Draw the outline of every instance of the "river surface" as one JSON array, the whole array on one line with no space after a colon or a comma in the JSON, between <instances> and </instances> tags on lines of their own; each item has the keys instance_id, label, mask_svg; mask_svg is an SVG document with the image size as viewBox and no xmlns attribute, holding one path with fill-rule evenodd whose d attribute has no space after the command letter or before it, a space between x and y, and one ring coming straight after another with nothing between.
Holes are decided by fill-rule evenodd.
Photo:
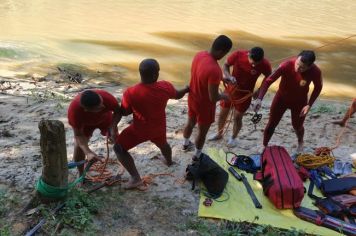
<instances>
[{"instance_id":1,"label":"river surface","mask_svg":"<svg viewBox=\"0 0 356 236\"><path fill-rule=\"evenodd\" d=\"M283 58L295 55L302 49L315 49L317 54L317 63L323 71L324 85L322 96L341 97L356 97L356 1L334 0L317 0L313 1L297 0L258 0L254 1L238 0L190 0L137 0L133 1L119 0L72 0L68 1L58 0L0 0L0 76L15 76L26 73L44 72L46 68L54 67L60 63L67 63L86 66L94 70L105 66L105 70L113 70L118 67L123 68L123 77L127 83L132 84L138 81L137 65L142 59L148 57L156 58L161 63L161 78L172 81L179 86L189 82L190 66L192 58L197 51L209 49L212 39L220 34L226 34L233 39L235 49L248 49L254 46L264 47L266 57L271 60L273 67L277 67Z\"/></svg>"}]
</instances>

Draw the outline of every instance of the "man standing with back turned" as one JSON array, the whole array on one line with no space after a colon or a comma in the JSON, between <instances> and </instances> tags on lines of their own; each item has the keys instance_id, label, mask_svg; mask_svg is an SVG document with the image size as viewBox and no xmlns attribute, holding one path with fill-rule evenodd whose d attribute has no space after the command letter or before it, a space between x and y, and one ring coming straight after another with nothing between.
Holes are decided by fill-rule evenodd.
<instances>
[{"instance_id":1,"label":"man standing with back turned","mask_svg":"<svg viewBox=\"0 0 356 236\"><path fill-rule=\"evenodd\" d=\"M276 127L287 109L291 109L292 124L298 139L297 153L303 152L304 138L304 127L303 125L305 118L311 107L319 95L322 89L322 78L320 69L314 64L315 58L314 51L304 50L295 58L290 59L283 62L276 71L263 82L260 89L258 98L255 103L255 112L261 107L261 102L271 84L281 77L279 88L275 95L270 108L270 117L264 132L263 146L267 146L273 134ZM312 81L314 85L314 89L308 101L309 86Z\"/></svg>"},{"instance_id":2,"label":"man standing with back turned","mask_svg":"<svg viewBox=\"0 0 356 236\"><path fill-rule=\"evenodd\" d=\"M158 62L154 59L144 59L139 66L139 70L141 78L141 82L131 87L127 88L123 95L121 106L121 114L125 116L133 113L133 123L123 130L116 138L111 138L116 140L114 147L115 152L120 162L130 174L131 179L125 187L127 189L132 189L136 188L142 190L146 188L138 172L133 159L129 152L130 149L143 142L150 141L156 145L160 150L164 158L165 164L168 166L172 165L172 151L170 146L167 142L166 133L166 116L165 109L169 99L180 99L189 91L189 87L177 91L170 82L162 80L157 82L160 68Z\"/></svg>"},{"instance_id":3,"label":"man standing with back turned","mask_svg":"<svg viewBox=\"0 0 356 236\"><path fill-rule=\"evenodd\" d=\"M224 35L219 35L214 41L209 52L207 51L203 51L196 54L192 62L191 71L190 90L188 98L188 120L184 130L183 137L184 137L183 150L188 151L192 149L194 145L189 139L192 133L194 127L198 122L198 134L195 140L195 146L196 148L194 156L198 158L202 152L206 137L206 135L211 125L215 120L216 102L223 99L228 99L227 95L223 93L219 94L219 86L220 82L223 78L221 69L217 61L223 58L230 50L232 46L232 42L231 39Z\"/></svg>"}]
</instances>

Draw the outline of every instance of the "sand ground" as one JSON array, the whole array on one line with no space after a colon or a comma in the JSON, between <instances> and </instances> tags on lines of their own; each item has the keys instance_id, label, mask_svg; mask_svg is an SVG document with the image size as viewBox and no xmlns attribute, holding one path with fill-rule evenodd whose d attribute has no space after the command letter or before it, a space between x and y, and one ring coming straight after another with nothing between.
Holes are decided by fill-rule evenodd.
<instances>
[{"instance_id":1,"label":"sand ground","mask_svg":"<svg viewBox=\"0 0 356 236\"><path fill-rule=\"evenodd\" d=\"M86 88L99 87L107 90L120 99L125 86L121 85L89 83L76 84L36 78L22 79L0 77L0 187L20 195L22 204L26 202L34 188L35 181L40 177L42 165L39 142L40 138L38 124L41 119L53 119L62 121L65 125L68 160L71 160L73 152L73 133L67 121L66 114L70 100L80 91ZM176 164L171 167L167 167L159 160L152 158L160 152L154 145L148 142L140 145L130 151L134 158L139 172L143 175L162 173L171 173L176 177L162 176L155 178L153 183L146 192L132 191L127 191L122 195L120 208L128 210L126 224L119 226L113 221L107 220L114 210L111 206L106 213L101 213L99 219L106 219L107 225L101 225L103 232L108 235L113 235L133 229L143 233L152 232L159 235L169 232L174 235L181 234L171 225L176 225L188 217L197 214L199 193L191 191L190 183L179 184L176 180L184 176L186 166L190 163L192 153L181 152L182 140L182 131L187 118L187 96L178 101L174 100L169 101L167 108L167 137L173 151L173 159ZM311 152L317 147L334 145L341 128L331 123L333 120L341 118L349 105L350 101L345 99L336 101L319 99L305 121L305 152ZM243 120L244 124L238 138L238 146L229 150L241 154L250 154L261 153L262 149L263 128L268 120L269 107L273 94L269 92L261 110L263 116L261 122L257 125L256 130L251 122L252 112L248 111ZM344 161L351 161L356 158L356 120L352 118L343 134L340 146L333 151L335 157ZM287 112L278 126L270 144L283 145L292 155L296 150L296 137L292 130L289 111ZM90 142L90 147L98 153L106 155L105 140L96 130ZM221 148L227 151L226 142L232 128L232 124L223 140L215 142L207 141L204 149L213 148ZM109 189L100 190L98 194L108 194L115 195L115 191L124 192L116 186ZM119 130L123 130L133 117L129 116L123 118L119 125ZM217 128L215 123L211 128L208 135L214 133ZM70 178L75 178L77 170L70 170ZM115 160L115 155L111 148L110 157ZM115 173L118 168L111 167ZM128 177L127 171L123 177Z\"/></svg>"}]
</instances>

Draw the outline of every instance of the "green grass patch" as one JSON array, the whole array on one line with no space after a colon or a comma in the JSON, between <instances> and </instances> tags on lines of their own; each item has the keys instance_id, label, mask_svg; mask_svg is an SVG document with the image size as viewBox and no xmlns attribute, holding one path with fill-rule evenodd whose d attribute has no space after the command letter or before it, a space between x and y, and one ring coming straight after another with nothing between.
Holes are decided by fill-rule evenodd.
<instances>
[{"instance_id":1,"label":"green grass patch","mask_svg":"<svg viewBox=\"0 0 356 236\"><path fill-rule=\"evenodd\" d=\"M308 235L303 231L297 230L294 228L287 230L273 227L269 225L259 225L252 223L244 222L220 221L216 222L211 220L206 220L198 218L190 218L185 225L185 227L180 226L180 230L192 230L196 231L198 235L205 236L211 235L228 236L244 235L269 236L281 235L286 236L295 236Z\"/></svg>"},{"instance_id":2,"label":"green grass patch","mask_svg":"<svg viewBox=\"0 0 356 236\"><path fill-rule=\"evenodd\" d=\"M0 227L0 236L10 236L12 235L10 226L6 224Z\"/></svg>"},{"instance_id":3,"label":"green grass patch","mask_svg":"<svg viewBox=\"0 0 356 236\"><path fill-rule=\"evenodd\" d=\"M324 104L319 104L317 105L312 107L310 111L310 112L315 114L316 113L323 114L327 113L326 114L336 113L337 111L336 112L336 107L332 105Z\"/></svg>"},{"instance_id":4,"label":"green grass patch","mask_svg":"<svg viewBox=\"0 0 356 236\"><path fill-rule=\"evenodd\" d=\"M7 211L6 206L6 196L5 198L6 191L2 189L0 189L0 218L4 217Z\"/></svg>"},{"instance_id":5,"label":"green grass patch","mask_svg":"<svg viewBox=\"0 0 356 236\"><path fill-rule=\"evenodd\" d=\"M65 207L59 211L57 215L53 216L51 213L50 207L53 208L53 204L50 206L44 206L40 209L42 217L46 217L47 222L43 229L46 233L51 234L56 233L60 233L60 235L75 235L79 232L85 233L87 235L97 230L95 227L92 223L93 223L93 216L98 213L99 206L96 199L95 199L82 190L78 189L72 189L69 194L65 202ZM63 225L63 230L60 232L54 232L58 225Z\"/></svg>"}]
</instances>

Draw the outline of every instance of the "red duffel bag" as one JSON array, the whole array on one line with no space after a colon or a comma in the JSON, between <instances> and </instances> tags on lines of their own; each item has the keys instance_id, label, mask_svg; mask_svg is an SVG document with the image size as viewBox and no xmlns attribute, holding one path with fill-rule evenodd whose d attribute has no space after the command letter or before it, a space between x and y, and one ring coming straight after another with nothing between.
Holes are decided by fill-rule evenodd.
<instances>
[{"instance_id":1,"label":"red duffel bag","mask_svg":"<svg viewBox=\"0 0 356 236\"><path fill-rule=\"evenodd\" d=\"M283 147L277 146L269 146L265 148L262 154L262 162L261 171L256 174L255 177L256 180L260 180L262 183L264 193L270 200L275 206L275 207L279 209L296 208L300 206L304 195L304 188L303 183L294 165L290 156L287 151Z\"/></svg>"}]
</instances>

